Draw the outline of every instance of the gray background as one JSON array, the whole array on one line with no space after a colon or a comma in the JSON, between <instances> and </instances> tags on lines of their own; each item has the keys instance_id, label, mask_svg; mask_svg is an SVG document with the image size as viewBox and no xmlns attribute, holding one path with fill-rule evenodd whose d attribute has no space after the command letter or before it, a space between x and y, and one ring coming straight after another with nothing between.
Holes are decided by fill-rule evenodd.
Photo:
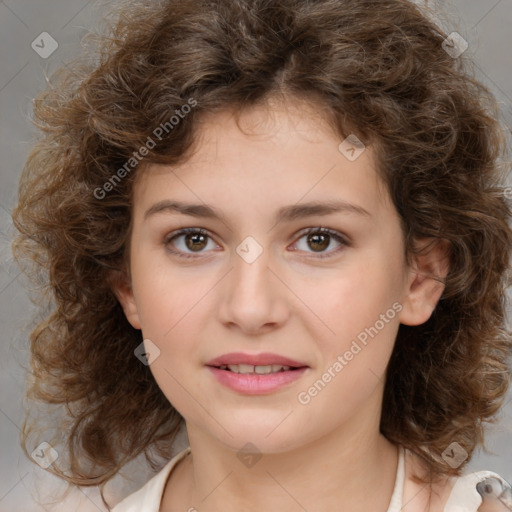
<instances>
[{"instance_id":1,"label":"gray background","mask_svg":"<svg viewBox=\"0 0 512 512\"><path fill-rule=\"evenodd\" d=\"M65 488L60 482L24 456L19 445L19 430L24 415L22 403L25 376L24 367L28 360L27 326L31 316L32 308L17 268L13 265L8 244L13 232L9 214L16 201L17 180L36 133L30 122L31 101L46 84L45 77L74 57L80 49L80 40L91 29L97 27L103 8L110 3L81 0L6 0L0 2L0 210L0 368L0 431L1 435L0 492L0 512L56 510L105 511L96 489L79 489L72 492L65 501L60 500L57 493ZM467 53L475 63L475 75L489 86L499 100L504 124L512 128L512 0L454 0L450 2L429 2L439 16L439 21L447 32L457 31L469 42ZM512 392L498 422L488 430L488 446L496 455L477 452L467 471L486 469L496 471L512 483ZM116 479L108 496L115 500L139 486L151 473L139 460L129 467L130 480ZM30 45L42 32L48 32L58 43L58 49L47 58L42 58ZM186 445L186 437L182 436L175 452ZM61 501L54 506L47 505L52 499Z\"/></svg>"}]
</instances>

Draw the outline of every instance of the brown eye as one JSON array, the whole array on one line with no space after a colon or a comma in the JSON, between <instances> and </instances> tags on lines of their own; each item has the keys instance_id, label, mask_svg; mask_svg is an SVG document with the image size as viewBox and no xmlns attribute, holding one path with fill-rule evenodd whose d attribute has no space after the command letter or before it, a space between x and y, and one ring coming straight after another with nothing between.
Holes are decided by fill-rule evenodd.
<instances>
[{"instance_id":1,"label":"brown eye","mask_svg":"<svg viewBox=\"0 0 512 512\"><path fill-rule=\"evenodd\" d=\"M214 247L216 245L210 235L205 230L197 228L187 228L167 235L164 240L164 244L171 253L183 258L192 258L202 256L208 252L208 244L211 243Z\"/></svg>"},{"instance_id":2,"label":"brown eye","mask_svg":"<svg viewBox=\"0 0 512 512\"><path fill-rule=\"evenodd\" d=\"M311 245L310 246L315 252L319 252L325 250L329 245L331 236L327 234L310 234L307 239L307 243Z\"/></svg>"},{"instance_id":3,"label":"brown eye","mask_svg":"<svg viewBox=\"0 0 512 512\"><path fill-rule=\"evenodd\" d=\"M314 257L319 258L325 258L333 256L337 254L346 247L350 245L349 243L342 234L330 229L321 227L319 228L310 228L304 232L295 245L297 246L300 251L311 254L314 253L319 253ZM339 245L332 250L327 250L334 242ZM306 241L300 246L303 239Z\"/></svg>"},{"instance_id":4,"label":"brown eye","mask_svg":"<svg viewBox=\"0 0 512 512\"><path fill-rule=\"evenodd\" d=\"M208 237L200 233L188 234L184 236L185 244L190 250L195 251L200 251L206 246Z\"/></svg>"}]
</instances>

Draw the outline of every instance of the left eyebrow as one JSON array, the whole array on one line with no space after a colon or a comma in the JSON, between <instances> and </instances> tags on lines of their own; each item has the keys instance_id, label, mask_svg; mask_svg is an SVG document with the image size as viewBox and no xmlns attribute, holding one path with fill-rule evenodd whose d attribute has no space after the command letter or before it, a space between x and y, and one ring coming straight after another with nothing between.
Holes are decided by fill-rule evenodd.
<instances>
[{"instance_id":1,"label":"left eyebrow","mask_svg":"<svg viewBox=\"0 0 512 512\"><path fill-rule=\"evenodd\" d=\"M312 202L285 206L279 209L275 216L275 223L283 222L287 222L311 216L323 216L337 213L356 214L371 217L371 214L367 210L360 206L343 201L328 201L326 202ZM169 200L163 200L150 207L144 214L144 219L156 214L165 212L182 214L200 218L210 218L226 221L225 215L212 206L205 204L189 204L177 201Z\"/></svg>"}]
</instances>

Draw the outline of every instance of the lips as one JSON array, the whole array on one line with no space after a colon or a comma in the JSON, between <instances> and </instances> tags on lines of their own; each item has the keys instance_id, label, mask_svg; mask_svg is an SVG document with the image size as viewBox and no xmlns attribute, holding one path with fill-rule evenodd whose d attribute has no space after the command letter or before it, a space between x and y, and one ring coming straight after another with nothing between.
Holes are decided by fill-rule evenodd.
<instances>
[{"instance_id":1,"label":"lips","mask_svg":"<svg viewBox=\"0 0 512 512\"><path fill-rule=\"evenodd\" d=\"M294 369L308 367L308 365L304 363L281 355L270 353L251 354L239 353L228 353L215 358L207 362L205 366L220 368L221 366L238 365L266 366L275 365L290 367L290 369Z\"/></svg>"},{"instance_id":2,"label":"lips","mask_svg":"<svg viewBox=\"0 0 512 512\"><path fill-rule=\"evenodd\" d=\"M241 353L228 353L211 360L205 365L219 383L235 392L247 395L263 395L273 393L290 385L302 377L309 367L305 363L272 353L263 353L254 355Z\"/></svg>"}]
</instances>

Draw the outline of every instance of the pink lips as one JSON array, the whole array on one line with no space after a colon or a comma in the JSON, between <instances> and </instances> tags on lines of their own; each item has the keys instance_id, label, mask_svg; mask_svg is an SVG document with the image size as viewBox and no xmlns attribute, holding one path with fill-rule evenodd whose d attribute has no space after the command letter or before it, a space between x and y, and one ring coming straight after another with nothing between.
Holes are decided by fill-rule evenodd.
<instances>
[{"instance_id":1,"label":"pink lips","mask_svg":"<svg viewBox=\"0 0 512 512\"><path fill-rule=\"evenodd\" d=\"M280 355L269 353L262 353L253 355L242 353L228 353L213 359L205 364L208 366L217 366L232 364L247 364L256 366L257 365L270 365L274 364L278 365L294 367L298 368L307 366L305 363L299 362Z\"/></svg>"},{"instance_id":2,"label":"pink lips","mask_svg":"<svg viewBox=\"0 0 512 512\"><path fill-rule=\"evenodd\" d=\"M291 359L286 357L270 353L263 353L255 355L240 353L229 353L213 359L205 364L220 383L233 390L245 394L252 395L265 394L270 393L300 378L309 367L303 363ZM237 364L244 364L257 366L276 365L293 367L290 370L267 374L243 374L232 372L227 369L220 369L220 365L234 365Z\"/></svg>"}]
</instances>

